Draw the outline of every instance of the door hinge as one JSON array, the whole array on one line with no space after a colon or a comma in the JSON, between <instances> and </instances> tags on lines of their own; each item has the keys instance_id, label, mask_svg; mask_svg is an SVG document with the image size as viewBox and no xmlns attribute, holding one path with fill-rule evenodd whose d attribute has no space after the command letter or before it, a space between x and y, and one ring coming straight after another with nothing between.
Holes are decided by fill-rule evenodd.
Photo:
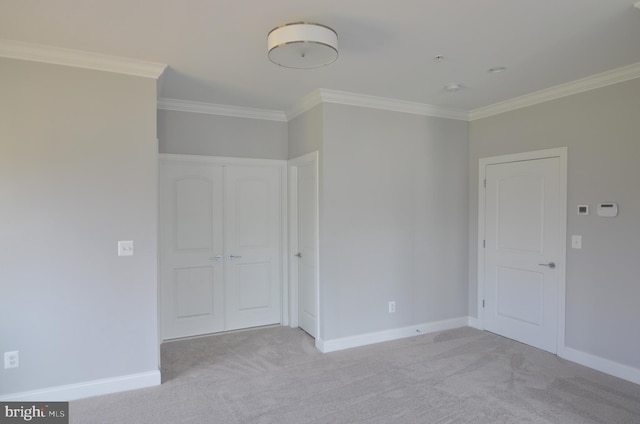
<instances>
[{"instance_id":1,"label":"door hinge","mask_svg":"<svg viewBox=\"0 0 640 424\"><path fill-rule=\"evenodd\" d=\"M486 179L484 179L484 186L486 189Z\"/></svg>"},{"instance_id":2,"label":"door hinge","mask_svg":"<svg viewBox=\"0 0 640 424\"><path fill-rule=\"evenodd\" d=\"M486 240L483 240L483 248L486 248Z\"/></svg>"},{"instance_id":3,"label":"door hinge","mask_svg":"<svg viewBox=\"0 0 640 424\"><path fill-rule=\"evenodd\" d=\"M485 300L483 299L482 303L482 307L485 308Z\"/></svg>"}]
</instances>

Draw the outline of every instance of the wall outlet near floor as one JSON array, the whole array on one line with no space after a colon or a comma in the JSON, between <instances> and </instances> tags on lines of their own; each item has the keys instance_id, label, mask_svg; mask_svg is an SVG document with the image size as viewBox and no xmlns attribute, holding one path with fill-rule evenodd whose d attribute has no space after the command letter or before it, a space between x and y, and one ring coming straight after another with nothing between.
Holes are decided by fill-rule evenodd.
<instances>
[{"instance_id":1,"label":"wall outlet near floor","mask_svg":"<svg viewBox=\"0 0 640 424\"><path fill-rule=\"evenodd\" d=\"M389 301L388 306L388 312L391 313L395 313L396 311L396 302L394 301Z\"/></svg>"},{"instance_id":2,"label":"wall outlet near floor","mask_svg":"<svg viewBox=\"0 0 640 424\"><path fill-rule=\"evenodd\" d=\"M9 352L5 352L4 355L4 367L5 369L14 368L18 368L19 366L19 351L11 351Z\"/></svg>"}]
</instances>

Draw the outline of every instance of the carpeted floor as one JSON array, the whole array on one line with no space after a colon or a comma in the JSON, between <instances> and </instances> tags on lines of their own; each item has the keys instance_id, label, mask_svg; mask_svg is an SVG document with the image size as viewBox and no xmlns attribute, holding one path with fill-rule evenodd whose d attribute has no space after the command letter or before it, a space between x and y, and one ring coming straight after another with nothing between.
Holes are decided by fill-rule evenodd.
<instances>
[{"instance_id":1,"label":"carpeted floor","mask_svg":"<svg viewBox=\"0 0 640 424\"><path fill-rule=\"evenodd\" d=\"M640 386L598 372L560 359L553 355L492 334L469 328L464 328L321 355L313 346L313 340L300 330L283 327L274 327L165 343L162 347L162 386L75 401L70 404L70 423L151 423L156 424L199 423L296 423L397 423L444 424L481 423L640 424Z\"/></svg>"}]
</instances>

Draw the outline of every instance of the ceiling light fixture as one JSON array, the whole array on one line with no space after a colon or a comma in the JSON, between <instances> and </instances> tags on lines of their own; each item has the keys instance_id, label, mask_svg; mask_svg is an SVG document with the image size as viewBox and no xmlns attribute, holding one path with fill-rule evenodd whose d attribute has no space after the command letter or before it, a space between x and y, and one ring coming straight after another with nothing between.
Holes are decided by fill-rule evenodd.
<instances>
[{"instance_id":1,"label":"ceiling light fixture","mask_svg":"<svg viewBox=\"0 0 640 424\"><path fill-rule=\"evenodd\" d=\"M326 26L313 23L300 22L281 25L268 33L268 58L277 65L289 68L302 69L316 68L328 65L335 61L338 57L337 34L334 30Z\"/></svg>"}]
</instances>

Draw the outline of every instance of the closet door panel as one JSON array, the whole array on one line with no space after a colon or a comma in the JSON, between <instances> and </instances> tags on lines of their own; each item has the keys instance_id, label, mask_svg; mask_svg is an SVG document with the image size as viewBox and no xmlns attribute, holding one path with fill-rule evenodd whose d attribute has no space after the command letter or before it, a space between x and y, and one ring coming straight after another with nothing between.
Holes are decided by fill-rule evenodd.
<instances>
[{"instance_id":1,"label":"closet door panel","mask_svg":"<svg viewBox=\"0 0 640 424\"><path fill-rule=\"evenodd\" d=\"M227 166L225 170L225 287L227 330L281 323L281 257L280 253L281 233L281 169L273 167L247 166Z\"/></svg>"},{"instance_id":2,"label":"closet door panel","mask_svg":"<svg viewBox=\"0 0 640 424\"><path fill-rule=\"evenodd\" d=\"M163 340L216 332L224 330L224 277L222 256L223 252L223 168L206 164L178 163L160 163L160 197L159 202L160 234L160 289L162 332Z\"/></svg>"}]
</instances>

